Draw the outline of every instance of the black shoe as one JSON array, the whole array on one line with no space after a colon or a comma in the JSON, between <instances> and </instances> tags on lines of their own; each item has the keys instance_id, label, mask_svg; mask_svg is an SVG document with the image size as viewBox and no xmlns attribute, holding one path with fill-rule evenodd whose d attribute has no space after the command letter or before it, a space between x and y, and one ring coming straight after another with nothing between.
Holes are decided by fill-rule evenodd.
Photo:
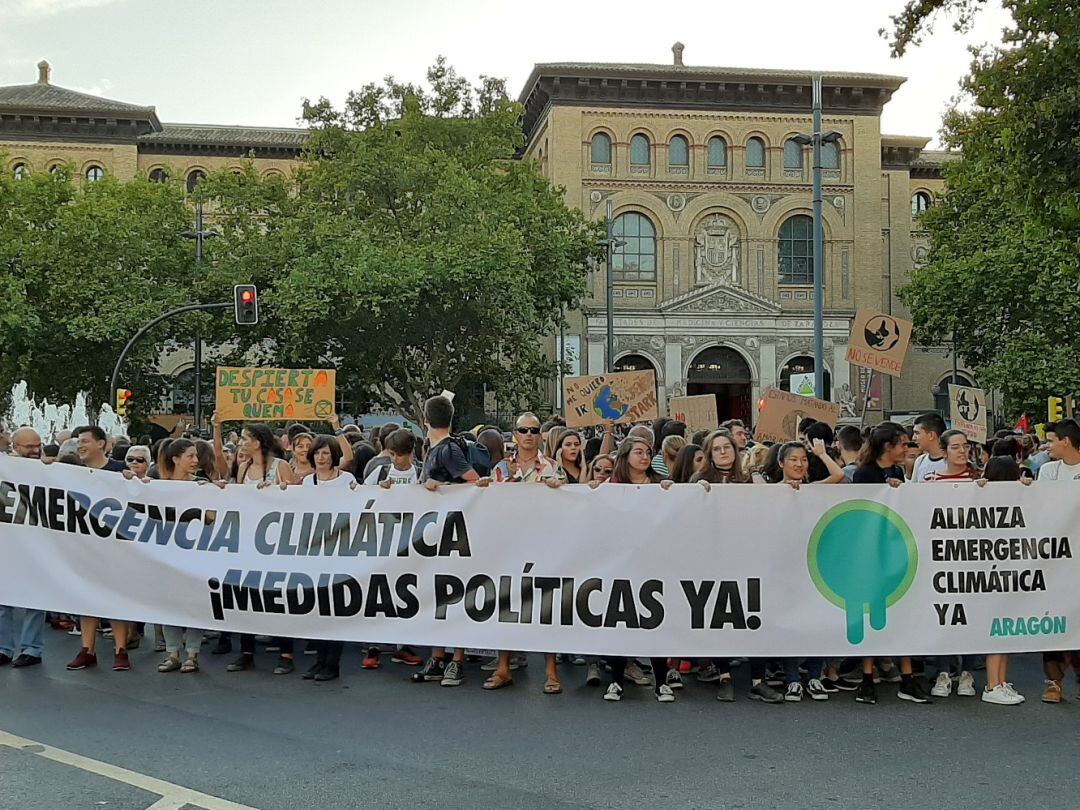
<instances>
[{"instance_id":1,"label":"black shoe","mask_svg":"<svg viewBox=\"0 0 1080 810\"><path fill-rule=\"evenodd\" d=\"M227 671L231 672L244 671L253 668L254 662L253 654L249 653L243 653L235 660L226 666Z\"/></svg>"},{"instance_id":2,"label":"black shoe","mask_svg":"<svg viewBox=\"0 0 1080 810\"><path fill-rule=\"evenodd\" d=\"M876 688L873 683L864 681L857 688L855 701L859 703L872 704L876 704L877 701Z\"/></svg>"},{"instance_id":3,"label":"black shoe","mask_svg":"<svg viewBox=\"0 0 1080 810\"><path fill-rule=\"evenodd\" d=\"M218 655L227 654L232 652L232 646L231 639L228 634L222 634L218 639L217 643L211 651L212 655Z\"/></svg>"},{"instance_id":4,"label":"black shoe","mask_svg":"<svg viewBox=\"0 0 1080 810\"><path fill-rule=\"evenodd\" d=\"M827 692L831 694L840 691L854 691L858 689L858 684L851 683L840 679L836 679L822 678L821 681Z\"/></svg>"},{"instance_id":5,"label":"black shoe","mask_svg":"<svg viewBox=\"0 0 1080 810\"><path fill-rule=\"evenodd\" d=\"M771 687L764 680L756 685L752 685L749 695L750 699L772 704L784 703L784 695Z\"/></svg>"},{"instance_id":6,"label":"black shoe","mask_svg":"<svg viewBox=\"0 0 1080 810\"><path fill-rule=\"evenodd\" d=\"M410 681L417 683L440 681L441 682L445 673L446 665L445 660L432 657L431 656L420 670L412 674Z\"/></svg>"},{"instance_id":7,"label":"black shoe","mask_svg":"<svg viewBox=\"0 0 1080 810\"><path fill-rule=\"evenodd\" d=\"M315 679L324 667L321 663L316 663L303 673L302 679L309 680Z\"/></svg>"},{"instance_id":8,"label":"black shoe","mask_svg":"<svg viewBox=\"0 0 1080 810\"><path fill-rule=\"evenodd\" d=\"M0 667L11 663L13 659L9 654L0 653Z\"/></svg>"},{"instance_id":9,"label":"black shoe","mask_svg":"<svg viewBox=\"0 0 1080 810\"><path fill-rule=\"evenodd\" d=\"M282 656L279 660L278 664L273 671L273 675L282 675L291 674L294 670L294 664L293 659Z\"/></svg>"},{"instance_id":10,"label":"black shoe","mask_svg":"<svg viewBox=\"0 0 1080 810\"><path fill-rule=\"evenodd\" d=\"M899 699L919 704L927 704L932 702L929 695L917 678L911 678L906 685L902 683L898 691L897 696Z\"/></svg>"},{"instance_id":11,"label":"black shoe","mask_svg":"<svg viewBox=\"0 0 1080 810\"><path fill-rule=\"evenodd\" d=\"M34 656L24 653L16 657L12 663L12 667L23 667L41 664L42 660L41 656Z\"/></svg>"},{"instance_id":12,"label":"black shoe","mask_svg":"<svg viewBox=\"0 0 1080 810\"><path fill-rule=\"evenodd\" d=\"M313 678L317 682L324 682L339 678L339 667L323 667L319 673Z\"/></svg>"},{"instance_id":13,"label":"black shoe","mask_svg":"<svg viewBox=\"0 0 1080 810\"><path fill-rule=\"evenodd\" d=\"M732 677L727 677L720 680L718 685L717 700L723 702L735 702L735 695Z\"/></svg>"}]
</instances>

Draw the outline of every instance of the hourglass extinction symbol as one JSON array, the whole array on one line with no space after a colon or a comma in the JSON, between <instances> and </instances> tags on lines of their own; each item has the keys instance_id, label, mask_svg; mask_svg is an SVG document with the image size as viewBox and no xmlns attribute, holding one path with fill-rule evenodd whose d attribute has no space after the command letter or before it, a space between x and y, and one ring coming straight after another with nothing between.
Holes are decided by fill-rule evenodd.
<instances>
[{"instance_id":1,"label":"hourglass extinction symbol","mask_svg":"<svg viewBox=\"0 0 1080 810\"><path fill-rule=\"evenodd\" d=\"M899 514L885 506L871 501L857 500L843 503L832 508L819 520L812 533L807 552L808 570L817 589L827 600L845 611L847 641L852 644L861 644L865 636L864 614L869 614L870 628L879 631L886 627L886 610L904 596L914 579L918 564L918 553L913 533Z\"/></svg>"}]
</instances>

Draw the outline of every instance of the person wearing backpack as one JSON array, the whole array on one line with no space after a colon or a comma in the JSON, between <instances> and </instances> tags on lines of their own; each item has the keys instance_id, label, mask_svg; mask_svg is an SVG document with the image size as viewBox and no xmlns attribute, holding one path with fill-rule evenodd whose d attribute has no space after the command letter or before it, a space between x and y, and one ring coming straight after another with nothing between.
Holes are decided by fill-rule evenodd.
<instances>
[{"instance_id":1,"label":"person wearing backpack","mask_svg":"<svg viewBox=\"0 0 1080 810\"><path fill-rule=\"evenodd\" d=\"M392 485L409 484L419 484L423 470L414 458L416 438L411 429L399 428L388 435L385 441L385 449L388 453L389 463L375 466L364 480L364 485L378 485L389 489Z\"/></svg>"}]
</instances>

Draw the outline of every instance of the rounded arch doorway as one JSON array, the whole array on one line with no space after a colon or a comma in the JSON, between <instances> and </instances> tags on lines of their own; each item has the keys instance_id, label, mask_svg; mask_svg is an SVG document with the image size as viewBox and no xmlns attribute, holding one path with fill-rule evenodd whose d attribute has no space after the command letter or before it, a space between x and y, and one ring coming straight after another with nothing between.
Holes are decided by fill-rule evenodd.
<instances>
[{"instance_id":1,"label":"rounded arch doorway","mask_svg":"<svg viewBox=\"0 0 1080 810\"><path fill-rule=\"evenodd\" d=\"M687 376L687 395L713 394L716 398L718 420L722 422L727 419L740 419L745 422L751 419L752 379L751 369L740 353L730 347L714 346L700 351L690 363Z\"/></svg>"},{"instance_id":2,"label":"rounded arch doorway","mask_svg":"<svg viewBox=\"0 0 1080 810\"><path fill-rule=\"evenodd\" d=\"M793 391L792 379L793 375L795 379L794 393L831 401L831 374L827 367L823 371L824 396L817 396L813 389L813 377L815 370L815 361L812 356L800 355L791 358L780 370L779 379L779 386L782 391Z\"/></svg>"}]
</instances>

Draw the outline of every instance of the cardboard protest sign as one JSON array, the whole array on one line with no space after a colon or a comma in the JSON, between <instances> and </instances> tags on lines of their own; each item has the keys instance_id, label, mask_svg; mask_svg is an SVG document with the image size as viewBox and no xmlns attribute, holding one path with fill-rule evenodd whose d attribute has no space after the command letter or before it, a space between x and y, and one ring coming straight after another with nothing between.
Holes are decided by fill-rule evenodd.
<instances>
[{"instance_id":1,"label":"cardboard protest sign","mask_svg":"<svg viewBox=\"0 0 1080 810\"><path fill-rule=\"evenodd\" d=\"M913 328L912 322L874 310L863 309L858 312L853 322L849 341L848 362L896 377L900 377L911 339Z\"/></svg>"},{"instance_id":2,"label":"cardboard protest sign","mask_svg":"<svg viewBox=\"0 0 1080 810\"><path fill-rule=\"evenodd\" d=\"M985 392L978 388L948 384L948 390L950 401L950 417L954 429L963 431L971 441L982 443L987 442L987 416Z\"/></svg>"},{"instance_id":3,"label":"cardboard protest sign","mask_svg":"<svg viewBox=\"0 0 1080 810\"><path fill-rule=\"evenodd\" d=\"M582 427L601 424L607 421L622 422L650 421L658 417L655 371L649 370L573 377L564 377L563 384L566 422L569 427Z\"/></svg>"},{"instance_id":4,"label":"cardboard protest sign","mask_svg":"<svg viewBox=\"0 0 1080 810\"><path fill-rule=\"evenodd\" d=\"M715 395L711 394L702 395L673 397L669 399L669 414L671 418L684 423L691 430L715 430L718 426L718 418Z\"/></svg>"},{"instance_id":5,"label":"cardboard protest sign","mask_svg":"<svg viewBox=\"0 0 1080 810\"><path fill-rule=\"evenodd\" d=\"M797 425L803 418L808 416L834 427L839 419L841 410L839 404L827 402L774 388L768 388L759 403L758 417L754 430L754 438L759 441L783 442L796 439Z\"/></svg>"},{"instance_id":6,"label":"cardboard protest sign","mask_svg":"<svg viewBox=\"0 0 1080 810\"><path fill-rule=\"evenodd\" d=\"M335 412L336 371L332 369L289 369L246 367L241 368L218 367L216 378L216 409L221 420L275 421L280 420L324 420Z\"/></svg>"}]
</instances>

